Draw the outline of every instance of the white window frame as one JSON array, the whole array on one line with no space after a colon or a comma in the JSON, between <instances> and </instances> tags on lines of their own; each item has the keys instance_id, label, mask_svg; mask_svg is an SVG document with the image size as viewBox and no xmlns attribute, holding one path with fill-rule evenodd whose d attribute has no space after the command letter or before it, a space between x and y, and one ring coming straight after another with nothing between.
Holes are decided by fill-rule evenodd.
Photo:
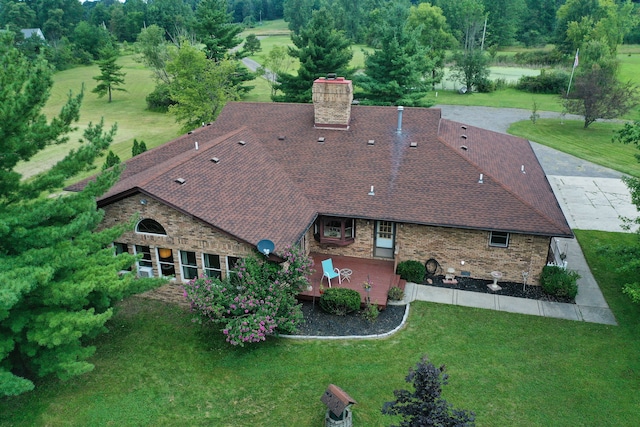
<instances>
[{"instance_id":1,"label":"white window frame","mask_svg":"<svg viewBox=\"0 0 640 427\"><path fill-rule=\"evenodd\" d=\"M231 256L229 256L229 255L225 257L226 269L227 274L229 275L232 273L230 265L230 258L236 258L238 263L242 258L241 257Z\"/></svg>"},{"instance_id":2,"label":"white window frame","mask_svg":"<svg viewBox=\"0 0 640 427\"><path fill-rule=\"evenodd\" d=\"M153 235L157 235L166 236L167 234L166 229L157 221L153 219L149 218L144 218L137 222L135 229L136 233L140 234ZM140 224L141 224L146 221L147 221L155 223L159 227L162 232L157 232L157 233L146 231L141 231L139 230Z\"/></svg>"},{"instance_id":3,"label":"white window frame","mask_svg":"<svg viewBox=\"0 0 640 427\"><path fill-rule=\"evenodd\" d=\"M489 237L489 247L506 248L509 246L510 237L510 233L505 232L491 231ZM499 239L499 243L494 241L494 237ZM504 243L501 241L504 240Z\"/></svg>"},{"instance_id":4,"label":"white window frame","mask_svg":"<svg viewBox=\"0 0 640 427\"><path fill-rule=\"evenodd\" d=\"M174 278L175 276L175 265L174 258L173 249L169 248L161 248L157 247L155 248L156 254L156 258L158 265L158 270L161 277L172 277L170 276L166 276L163 274L163 270L162 266L165 265L169 265L173 267L174 273ZM159 254L160 249L170 249L172 253L171 261L162 261L161 259L160 252Z\"/></svg>"},{"instance_id":5,"label":"white window frame","mask_svg":"<svg viewBox=\"0 0 640 427\"><path fill-rule=\"evenodd\" d=\"M221 259L220 255L207 253L202 253L202 262L204 274L208 277L212 277L222 278L222 266ZM207 257L217 257L218 261L218 268L212 267L207 267ZM209 272L215 272L214 276L211 276Z\"/></svg>"},{"instance_id":6,"label":"white window frame","mask_svg":"<svg viewBox=\"0 0 640 427\"><path fill-rule=\"evenodd\" d=\"M179 250L179 257L180 269L182 276L183 281L187 281L189 280L196 279L198 276L197 255L196 252L190 251ZM192 254L193 258L193 264L188 264L184 262L183 254L185 254L185 258L187 258L187 262L189 262L188 258L188 254ZM186 273L191 269L196 270L192 277L186 277L192 275Z\"/></svg>"}]
</instances>

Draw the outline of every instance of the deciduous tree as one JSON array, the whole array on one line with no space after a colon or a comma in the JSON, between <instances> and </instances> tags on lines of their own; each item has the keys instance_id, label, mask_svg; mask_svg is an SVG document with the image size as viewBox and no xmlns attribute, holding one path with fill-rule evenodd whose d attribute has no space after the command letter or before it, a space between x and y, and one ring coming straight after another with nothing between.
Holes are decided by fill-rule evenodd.
<instances>
[{"instance_id":1,"label":"deciduous tree","mask_svg":"<svg viewBox=\"0 0 640 427\"><path fill-rule=\"evenodd\" d=\"M403 390L394 390L395 401L385 403L382 410L382 414L400 416L402 420L399 426L404 427L454 426L461 427L465 426L469 427L475 425L475 413L464 410L456 410L445 400L441 397L442 386L448 384L448 376L445 372L444 364L438 368L425 355L414 369L410 369L405 381L413 384L413 391Z\"/></svg>"},{"instance_id":2,"label":"deciduous tree","mask_svg":"<svg viewBox=\"0 0 640 427\"><path fill-rule=\"evenodd\" d=\"M183 123L183 130L188 131L215 120L226 102L239 99L238 91L232 79L236 69L235 62L227 59L216 62L208 59L204 52L186 42L179 49L175 58L167 64L167 71L170 76L170 97L177 103L168 108L176 117L176 121Z\"/></svg>"},{"instance_id":3,"label":"deciduous tree","mask_svg":"<svg viewBox=\"0 0 640 427\"><path fill-rule=\"evenodd\" d=\"M75 149L48 171L26 181L14 170L17 162L30 160L36 153L53 144L64 144L68 139L67 134L78 120L82 94L69 98L59 115L48 121L42 110L52 87L51 71L43 60L26 61L4 35L0 35L0 130L0 194L0 395L17 395L34 388L34 379L50 375L65 379L94 369L87 360L95 351L95 347L87 345L87 340L106 330L105 324L112 314L112 304L129 294L155 286L154 282L134 280L133 275L119 276L118 272L132 265L136 259L127 254L115 256L111 244L122 232L123 228L95 231L102 218L102 212L97 209L95 200L116 181L119 171L118 167L99 176L81 192L66 196L50 196L51 191L58 191L68 179L92 168L95 160L107 150L115 132L115 127L105 132L102 123L87 126L80 148Z\"/></svg>"},{"instance_id":4,"label":"deciduous tree","mask_svg":"<svg viewBox=\"0 0 640 427\"><path fill-rule=\"evenodd\" d=\"M293 65L294 59L288 55L288 49L284 46L274 46L274 48L268 53L266 57L263 56L263 66L257 70L267 81L271 89L271 98L273 101L276 96L278 87L277 79L278 75L282 75L287 74Z\"/></svg>"}]
</instances>

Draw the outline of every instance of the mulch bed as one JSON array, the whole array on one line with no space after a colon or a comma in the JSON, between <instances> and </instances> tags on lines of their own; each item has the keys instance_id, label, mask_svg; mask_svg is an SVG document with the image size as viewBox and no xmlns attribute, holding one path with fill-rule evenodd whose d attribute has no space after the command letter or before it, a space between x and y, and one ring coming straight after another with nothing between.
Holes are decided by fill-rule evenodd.
<instances>
[{"instance_id":1,"label":"mulch bed","mask_svg":"<svg viewBox=\"0 0 640 427\"><path fill-rule=\"evenodd\" d=\"M425 285L446 288L457 289L467 291L496 294L501 295L545 301L553 302L570 303L575 304L575 300L567 297L559 297L547 294L543 290L541 286L523 285L523 283L498 281L498 284L502 289L498 291L492 291L487 285L494 282L491 280L485 280L462 277L456 277L458 283L454 285L443 283L444 275L438 275L436 276L428 276L427 279L431 279L431 283L424 282Z\"/></svg>"},{"instance_id":2,"label":"mulch bed","mask_svg":"<svg viewBox=\"0 0 640 427\"><path fill-rule=\"evenodd\" d=\"M352 313L345 316L332 315L322 311L317 301L301 301L303 314L305 321L299 328L297 335L318 336L351 336L374 335L389 332L400 325L405 312L405 305L387 305L386 309L381 311L377 319L372 322L367 320L359 313ZM541 286L525 286L521 283L499 281L498 284L502 289L498 291L493 291L486 286L493 281L460 277L456 277L458 283L454 285L443 283L444 276L429 276L431 283L425 281L424 285L448 288L474 292L489 293L544 301L568 303L575 303L574 299L549 295L544 292Z\"/></svg>"},{"instance_id":3,"label":"mulch bed","mask_svg":"<svg viewBox=\"0 0 640 427\"><path fill-rule=\"evenodd\" d=\"M386 309L381 311L375 321L371 322L364 318L360 313L352 313L345 316L339 316L326 313L319 306L317 299L314 304L312 301L302 301L302 309L305 321L299 328L297 335L320 336L330 336L375 335L388 332L400 325L405 312L405 305L387 305Z\"/></svg>"}]
</instances>

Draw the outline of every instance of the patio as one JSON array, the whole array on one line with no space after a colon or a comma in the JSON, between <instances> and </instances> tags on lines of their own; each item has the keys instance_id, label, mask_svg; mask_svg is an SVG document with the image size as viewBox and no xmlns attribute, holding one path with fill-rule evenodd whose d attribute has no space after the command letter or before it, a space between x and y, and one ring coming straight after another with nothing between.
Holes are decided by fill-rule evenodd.
<instances>
[{"instance_id":1,"label":"patio","mask_svg":"<svg viewBox=\"0 0 640 427\"><path fill-rule=\"evenodd\" d=\"M322 280L322 267L321 262L329 258L333 259L333 267L340 269L350 269L352 272L349 280L343 280L341 285L336 278L331 281L332 287L342 287L356 290L360 293L362 306L365 304L367 294L362 285L369 279L372 284L369 294L371 302L378 304L380 309L385 309L387 304L387 296L389 288L393 286L398 286L404 289L405 281L395 274L395 264L393 260L370 259L323 254L311 252L310 256L314 261L316 271L311 277L312 291L305 291L298 294L299 299L311 300L315 297L320 298L319 287L321 282L325 289L329 287L326 277Z\"/></svg>"}]
</instances>

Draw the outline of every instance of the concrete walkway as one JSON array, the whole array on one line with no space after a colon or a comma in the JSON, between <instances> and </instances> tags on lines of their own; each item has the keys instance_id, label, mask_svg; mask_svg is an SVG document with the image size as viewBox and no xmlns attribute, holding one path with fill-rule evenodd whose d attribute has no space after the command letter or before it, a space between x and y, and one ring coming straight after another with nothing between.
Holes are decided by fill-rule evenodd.
<instances>
[{"instance_id":1,"label":"concrete walkway","mask_svg":"<svg viewBox=\"0 0 640 427\"><path fill-rule=\"evenodd\" d=\"M530 142L542 166L571 228L578 229L623 232L620 216L633 217L638 215L628 190L622 181L620 173L535 143ZM559 244L566 254L568 268L580 274L576 304L556 303L435 287L407 283L405 301L409 302L417 300L504 311L525 314L612 325L618 325L589 269L578 242L574 239L559 239ZM530 110L439 105L445 118L495 131L505 133L512 122L529 119ZM558 117L558 113L540 112L542 118ZM566 120L582 120L581 116L566 116Z\"/></svg>"},{"instance_id":2,"label":"concrete walkway","mask_svg":"<svg viewBox=\"0 0 640 427\"><path fill-rule=\"evenodd\" d=\"M510 312L529 315L543 316L562 319L612 325L617 325L616 320L587 265L576 239L561 239L561 247L566 247L568 265L581 276L578 282L578 294L576 298L576 304L550 302L499 295L465 291L411 283L407 283L405 289L405 302L409 303L417 300Z\"/></svg>"}]
</instances>

